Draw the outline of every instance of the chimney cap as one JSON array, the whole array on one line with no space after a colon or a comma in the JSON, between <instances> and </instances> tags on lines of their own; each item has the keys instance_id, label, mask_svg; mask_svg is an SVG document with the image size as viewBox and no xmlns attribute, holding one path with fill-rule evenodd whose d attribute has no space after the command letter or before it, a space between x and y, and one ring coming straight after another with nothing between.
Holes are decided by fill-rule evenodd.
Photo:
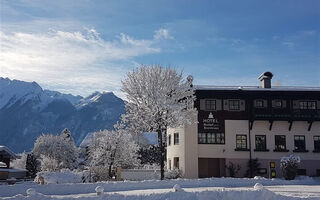
<instances>
[{"instance_id":1,"label":"chimney cap","mask_svg":"<svg viewBox=\"0 0 320 200\"><path fill-rule=\"evenodd\" d=\"M259 80L268 79L272 79L273 75L271 72L267 71L263 73L258 77Z\"/></svg>"}]
</instances>

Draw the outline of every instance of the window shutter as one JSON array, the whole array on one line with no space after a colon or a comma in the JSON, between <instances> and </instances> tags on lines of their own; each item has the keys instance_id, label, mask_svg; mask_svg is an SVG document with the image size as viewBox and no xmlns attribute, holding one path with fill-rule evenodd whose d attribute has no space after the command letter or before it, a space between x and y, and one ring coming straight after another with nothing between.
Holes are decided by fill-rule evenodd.
<instances>
[{"instance_id":1,"label":"window shutter","mask_svg":"<svg viewBox=\"0 0 320 200\"><path fill-rule=\"evenodd\" d=\"M200 99L200 110L205 110L205 99Z\"/></svg>"},{"instance_id":2,"label":"window shutter","mask_svg":"<svg viewBox=\"0 0 320 200\"><path fill-rule=\"evenodd\" d=\"M240 100L240 109L241 111L245 111L245 100Z\"/></svg>"},{"instance_id":3,"label":"window shutter","mask_svg":"<svg viewBox=\"0 0 320 200\"><path fill-rule=\"evenodd\" d=\"M295 100L293 102L293 109L299 109L299 101Z\"/></svg>"},{"instance_id":4,"label":"window shutter","mask_svg":"<svg viewBox=\"0 0 320 200\"><path fill-rule=\"evenodd\" d=\"M222 100L221 99L217 99L216 102L216 110L222 110Z\"/></svg>"},{"instance_id":5,"label":"window shutter","mask_svg":"<svg viewBox=\"0 0 320 200\"><path fill-rule=\"evenodd\" d=\"M267 108L268 106L268 101L267 100L263 100L264 108Z\"/></svg>"},{"instance_id":6,"label":"window shutter","mask_svg":"<svg viewBox=\"0 0 320 200\"><path fill-rule=\"evenodd\" d=\"M228 100L223 100L224 103L223 108L224 106L224 110L229 110L229 104Z\"/></svg>"},{"instance_id":7,"label":"window shutter","mask_svg":"<svg viewBox=\"0 0 320 200\"><path fill-rule=\"evenodd\" d=\"M286 108L286 100L282 100L282 108Z\"/></svg>"},{"instance_id":8,"label":"window shutter","mask_svg":"<svg viewBox=\"0 0 320 200\"><path fill-rule=\"evenodd\" d=\"M275 108L276 106L276 100L272 100L272 108Z\"/></svg>"}]
</instances>

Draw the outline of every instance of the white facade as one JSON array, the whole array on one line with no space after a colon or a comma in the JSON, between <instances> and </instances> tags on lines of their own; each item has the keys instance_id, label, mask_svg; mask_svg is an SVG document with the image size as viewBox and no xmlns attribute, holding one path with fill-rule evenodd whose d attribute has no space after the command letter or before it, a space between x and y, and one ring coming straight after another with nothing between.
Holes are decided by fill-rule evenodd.
<instances>
[{"instance_id":1,"label":"white facade","mask_svg":"<svg viewBox=\"0 0 320 200\"><path fill-rule=\"evenodd\" d=\"M313 152L314 148L314 143L313 136L320 136L320 122L314 122L311 130L307 131L309 124L306 122L301 121L294 122L290 131L288 129L288 122L282 121L275 121L271 130L268 129L270 125L268 121L255 121L250 132L251 142L251 153L252 159L258 158L261 165L260 167L267 169L267 178L270 174L269 163L274 161L276 165L275 169L278 177L281 176L280 165L279 161L281 157L290 155L292 154L299 155L302 161L300 168L306 169L306 174L310 176L316 176L316 169L320 170L320 153ZM167 146L167 162L168 168L174 168L174 157L179 158L179 169L182 170L184 178L198 178L199 176L198 158L224 158L227 166L230 162L238 164L242 167L236 176L243 177L247 169L247 163L250 157L250 151L236 151L236 134L245 134L249 139L249 122L246 120L225 120L225 144L198 144L198 137L197 124L187 125L182 128L172 129L168 129L167 135L172 137L174 133L179 133L179 144L172 144ZM293 152L294 148L294 135L301 135L305 136L306 148L309 152ZM289 152L274 152L275 146L275 135L286 135L286 148ZM266 135L266 143L268 152L262 152L254 151L255 147L255 135ZM225 170L225 175L228 176L227 170ZM168 166L170 162L172 166Z\"/></svg>"}]
</instances>

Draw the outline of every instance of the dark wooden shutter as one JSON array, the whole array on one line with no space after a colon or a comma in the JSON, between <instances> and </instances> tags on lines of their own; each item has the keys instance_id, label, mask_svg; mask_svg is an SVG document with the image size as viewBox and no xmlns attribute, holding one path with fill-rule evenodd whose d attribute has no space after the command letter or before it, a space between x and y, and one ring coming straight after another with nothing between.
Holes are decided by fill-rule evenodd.
<instances>
[{"instance_id":1,"label":"dark wooden shutter","mask_svg":"<svg viewBox=\"0 0 320 200\"><path fill-rule=\"evenodd\" d=\"M240 111L245 111L245 100L240 100Z\"/></svg>"},{"instance_id":2,"label":"dark wooden shutter","mask_svg":"<svg viewBox=\"0 0 320 200\"><path fill-rule=\"evenodd\" d=\"M298 100L294 100L293 103L293 109L299 109L299 101Z\"/></svg>"},{"instance_id":3,"label":"dark wooden shutter","mask_svg":"<svg viewBox=\"0 0 320 200\"><path fill-rule=\"evenodd\" d=\"M200 110L205 110L205 99L200 99Z\"/></svg>"},{"instance_id":4,"label":"dark wooden shutter","mask_svg":"<svg viewBox=\"0 0 320 200\"><path fill-rule=\"evenodd\" d=\"M224 106L223 104L224 110L229 110L229 101L227 100L223 100Z\"/></svg>"}]
</instances>

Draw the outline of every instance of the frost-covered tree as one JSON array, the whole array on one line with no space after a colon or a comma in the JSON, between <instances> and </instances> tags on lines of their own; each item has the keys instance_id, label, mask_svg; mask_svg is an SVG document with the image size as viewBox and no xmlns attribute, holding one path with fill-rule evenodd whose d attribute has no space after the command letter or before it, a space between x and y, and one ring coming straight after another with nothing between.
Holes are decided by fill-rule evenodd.
<instances>
[{"instance_id":1,"label":"frost-covered tree","mask_svg":"<svg viewBox=\"0 0 320 200\"><path fill-rule=\"evenodd\" d=\"M20 154L19 153L19 157L15 159L11 162L10 166L17 169L26 169L27 155L29 155L25 152L24 152Z\"/></svg>"},{"instance_id":2,"label":"frost-covered tree","mask_svg":"<svg viewBox=\"0 0 320 200\"><path fill-rule=\"evenodd\" d=\"M61 133L60 135L67 141L74 142L72 136L71 137L71 133L66 127Z\"/></svg>"},{"instance_id":3,"label":"frost-covered tree","mask_svg":"<svg viewBox=\"0 0 320 200\"><path fill-rule=\"evenodd\" d=\"M97 167L102 166L108 168L108 174L110 179L113 175L111 170L115 167L119 167L126 168L138 165L139 164L138 155L138 150L139 148L137 144L132 140L132 136L123 129L117 129L115 130L105 130L94 133L93 139L89 145L89 155L91 162L91 167Z\"/></svg>"},{"instance_id":4,"label":"frost-covered tree","mask_svg":"<svg viewBox=\"0 0 320 200\"><path fill-rule=\"evenodd\" d=\"M295 179L300 162L300 158L299 156L291 155L287 157L282 157L280 161L280 168L282 169L283 175L286 180L291 180Z\"/></svg>"},{"instance_id":5,"label":"frost-covered tree","mask_svg":"<svg viewBox=\"0 0 320 200\"><path fill-rule=\"evenodd\" d=\"M40 136L39 136L35 142L32 152L36 157L41 159L42 155L50 158L53 159L57 160L60 169L65 168L73 169L78 167L78 150L74 143L74 142L64 138L63 136L59 135L44 134Z\"/></svg>"},{"instance_id":6,"label":"frost-covered tree","mask_svg":"<svg viewBox=\"0 0 320 200\"><path fill-rule=\"evenodd\" d=\"M40 157L41 165L41 171L52 171L50 172L58 171L60 168L59 163L56 159L49 157L45 155L41 155Z\"/></svg>"},{"instance_id":7,"label":"frost-covered tree","mask_svg":"<svg viewBox=\"0 0 320 200\"><path fill-rule=\"evenodd\" d=\"M135 129L139 132L158 132L158 140L161 153L161 160L160 164L161 170L161 179L164 179L164 159L166 131L168 127L177 127L181 125L191 123L193 118L193 111L194 113L193 103L195 99L194 90L192 86L192 77L190 76L185 80L183 79L183 75L172 68L159 66L142 66L128 73L126 79L122 81L122 90L125 94L127 99L126 106L126 113L123 117L123 122L129 125L129 129Z\"/></svg>"}]
</instances>

